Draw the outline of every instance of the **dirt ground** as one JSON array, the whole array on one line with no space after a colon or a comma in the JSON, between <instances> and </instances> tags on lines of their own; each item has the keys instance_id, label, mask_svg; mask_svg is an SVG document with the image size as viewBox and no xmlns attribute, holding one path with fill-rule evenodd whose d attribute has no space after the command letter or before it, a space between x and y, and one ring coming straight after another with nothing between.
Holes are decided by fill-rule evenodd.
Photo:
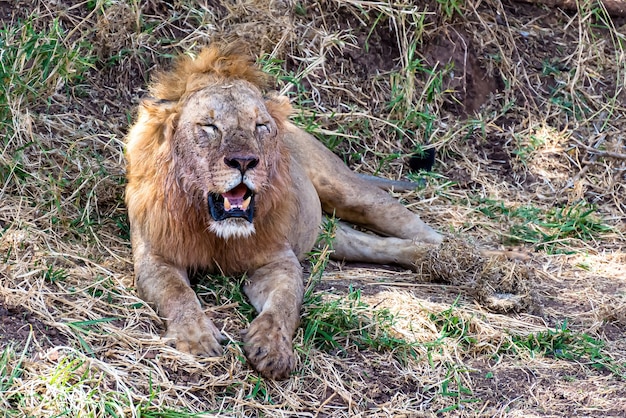
<instances>
[{"instance_id":1,"label":"dirt ground","mask_svg":"<svg viewBox=\"0 0 626 418\"><path fill-rule=\"evenodd\" d=\"M10 109L0 163L0 347L6 350L0 365L0 407L10 416L185 416L182 411L218 416L565 416L624 417L626 409L626 114L625 18L608 18L595 3L569 10L515 1L424 2L306 1L66 1L0 0L0 23L6 30L29 21L35 31L49 30L55 21L64 29L60 45L90 52L86 75L66 82L82 57L73 57L67 77L56 66L34 96L26 92L0 103ZM369 314L384 308L395 316L394 335L417 345L415 357L403 360L392 351L358 346L349 333L333 351L307 345L303 328L296 334L297 372L286 382L263 381L246 363L237 340L246 322L240 302L199 281L196 291L229 340L222 359L201 359L179 353L162 341L163 323L134 293L128 226L123 203L124 183L123 139L153 72L169 66L172 58L212 42L243 38L253 55L277 77L276 88L295 102L294 122L312 132L356 171L397 179L410 177L422 187L396 196L438 230L483 248L516 250L530 256L517 264L529 273L489 283L465 276L456 281L426 268L421 275L391 266L329 264L315 292L329 300L344 300L357 288ZM567 326L564 343L540 353L508 348L516 336L530 336L561 328ZM501 313L479 296L488 288L491 295L524 296L519 308ZM431 173L410 173L409 158L427 148L437 150ZM593 351L567 358L568 348L577 342L602 341ZM441 319L450 315L463 332L444 334ZM26 75L38 70L25 58L14 65ZM446 266L465 256L453 253ZM304 318L314 309L305 305Z\"/></svg>"}]
</instances>

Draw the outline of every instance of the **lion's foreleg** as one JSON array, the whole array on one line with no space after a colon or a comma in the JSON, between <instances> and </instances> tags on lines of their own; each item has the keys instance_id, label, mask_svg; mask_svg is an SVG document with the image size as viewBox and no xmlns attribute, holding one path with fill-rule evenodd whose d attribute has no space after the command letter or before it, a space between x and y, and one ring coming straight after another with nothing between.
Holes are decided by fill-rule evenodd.
<instances>
[{"instance_id":1,"label":"lion's foreleg","mask_svg":"<svg viewBox=\"0 0 626 418\"><path fill-rule=\"evenodd\" d=\"M295 366L295 359L292 346L292 339L299 322L303 293L302 267L292 252L289 256L279 258L253 272L245 286L244 290L250 301L259 313L248 329L242 333L245 345L244 349L249 360L257 371L266 377L274 379L286 379Z\"/></svg>"},{"instance_id":2,"label":"lion's foreleg","mask_svg":"<svg viewBox=\"0 0 626 418\"><path fill-rule=\"evenodd\" d=\"M166 323L166 338L172 338L177 349L197 355L219 356L223 352L220 342L223 338L220 332L202 310L199 300L190 286L186 271L163 261L160 257L149 254L137 249L135 253L135 272L137 289L140 297L153 306Z\"/></svg>"}]
</instances>

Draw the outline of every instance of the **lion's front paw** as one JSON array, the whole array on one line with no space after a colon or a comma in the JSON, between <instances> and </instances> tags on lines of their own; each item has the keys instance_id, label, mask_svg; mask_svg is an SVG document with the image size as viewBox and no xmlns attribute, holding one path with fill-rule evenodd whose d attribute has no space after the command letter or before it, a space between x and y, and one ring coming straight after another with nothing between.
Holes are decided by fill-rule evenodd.
<instances>
[{"instance_id":1,"label":"lion's front paw","mask_svg":"<svg viewBox=\"0 0 626 418\"><path fill-rule=\"evenodd\" d=\"M244 350L253 367L265 377L273 379L286 379L295 366L295 357L293 351L291 339L293 337L282 327L280 322L275 320L273 315L268 313L261 313L251 324L248 330L242 332L242 336L244 341Z\"/></svg>"},{"instance_id":2,"label":"lion's front paw","mask_svg":"<svg viewBox=\"0 0 626 418\"><path fill-rule=\"evenodd\" d=\"M224 338L217 328L202 311L195 315L186 315L168 322L167 331L164 337L173 339L176 349L195 355L214 357L222 355L223 351L222 347L220 343Z\"/></svg>"}]
</instances>

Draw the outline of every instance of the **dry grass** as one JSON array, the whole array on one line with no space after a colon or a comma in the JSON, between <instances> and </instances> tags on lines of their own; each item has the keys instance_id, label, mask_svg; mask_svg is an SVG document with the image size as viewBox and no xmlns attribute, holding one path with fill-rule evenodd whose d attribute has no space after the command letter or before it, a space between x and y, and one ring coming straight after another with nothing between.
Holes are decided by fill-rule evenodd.
<instances>
[{"instance_id":1,"label":"dry grass","mask_svg":"<svg viewBox=\"0 0 626 418\"><path fill-rule=\"evenodd\" d=\"M625 20L609 18L597 4L581 3L575 12L513 2L437 0L414 6L415 1L242 1L182 0L174 2L19 0L0 4L1 145L0 168L0 342L0 408L6 416L187 416L202 412L209 416L622 416L626 407L626 199L626 93ZM532 255L528 263L503 265L454 246L436 253L422 275L373 266L329 266L308 298L301 328L295 338L298 366L292 378L283 382L263 381L246 365L237 333L248 324L250 311L234 280L202 278L196 290L230 341L222 358L199 359L179 353L159 338L163 326L154 312L135 296L123 197L123 137L153 69L167 65L173 55L191 52L214 39L245 38L262 66L277 76L276 88L293 98L298 110L293 120L317 135L355 170L394 178L411 177L424 187L398 196L437 229L486 248L515 247ZM407 157L430 147L438 150L434 174L409 174ZM467 274L451 277L444 268L457 262ZM477 272L496 272L493 280L481 279ZM513 297L513 306L493 306ZM321 327L332 334L309 333Z\"/></svg>"}]
</instances>

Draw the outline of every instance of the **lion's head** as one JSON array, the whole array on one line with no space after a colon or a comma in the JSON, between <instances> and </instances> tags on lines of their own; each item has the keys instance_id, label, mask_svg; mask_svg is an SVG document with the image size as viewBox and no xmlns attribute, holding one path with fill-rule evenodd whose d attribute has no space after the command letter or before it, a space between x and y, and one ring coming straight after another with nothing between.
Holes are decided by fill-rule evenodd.
<instances>
[{"instance_id":1,"label":"lion's head","mask_svg":"<svg viewBox=\"0 0 626 418\"><path fill-rule=\"evenodd\" d=\"M145 206L155 205L167 210L169 226L152 226L163 236L163 231L182 221L191 228L204 228L225 239L252 236L256 231L254 219L266 217L280 207L288 176L288 156L281 139L281 128L292 108L285 97L263 97L262 89L266 84L266 75L251 65L248 58L229 47L211 47L204 50L194 59L186 57L178 61L172 71L159 74L150 89L152 97L143 101L139 110L138 120L129 134L127 144L128 176L127 204L136 217L148 217L148 223L155 223L150 217L156 210ZM149 193L156 194L154 198L148 198ZM164 222L160 214L157 221Z\"/></svg>"}]
</instances>

